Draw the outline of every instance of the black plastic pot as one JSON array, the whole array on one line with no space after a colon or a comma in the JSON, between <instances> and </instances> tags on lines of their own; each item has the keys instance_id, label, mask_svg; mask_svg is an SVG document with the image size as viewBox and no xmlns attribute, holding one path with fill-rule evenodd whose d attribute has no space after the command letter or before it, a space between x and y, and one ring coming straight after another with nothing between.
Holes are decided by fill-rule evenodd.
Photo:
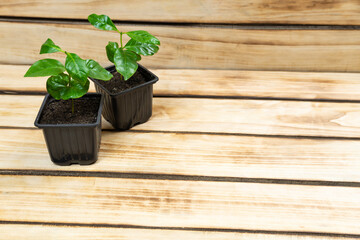
<instances>
[{"instance_id":1,"label":"black plastic pot","mask_svg":"<svg viewBox=\"0 0 360 240\"><path fill-rule=\"evenodd\" d=\"M51 159L55 164L65 166L73 164L88 165L97 161L101 138L101 114L103 106L103 97L101 94L93 93L89 93L84 96L94 98L100 98L100 102L98 110L97 119L95 123L87 124L43 124L39 123L44 107L49 103L56 100L52 98L49 94L46 95L35 121L35 126L42 129Z\"/></svg>"},{"instance_id":2,"label":"black plastic pot","mask_svg":"<svg viewBox=\"0 0 360 240\"><path fill-rule=\"evenodd\" d=\"M158 77L148 70L139 64L138 71L146 79L146 83L137 86L115 94L111 93L105 88L99 84L97 79L91 79L95 84L96 91L104 95L104 106L103 115L106 120L110 122L115 129L121 130L125 130L129 129L135 125L146 122L151 117L152 113L153 84L158 81ZM110 72L116 71L115 66L111 66L106 69Z\"/></svg>"}]
</instances>

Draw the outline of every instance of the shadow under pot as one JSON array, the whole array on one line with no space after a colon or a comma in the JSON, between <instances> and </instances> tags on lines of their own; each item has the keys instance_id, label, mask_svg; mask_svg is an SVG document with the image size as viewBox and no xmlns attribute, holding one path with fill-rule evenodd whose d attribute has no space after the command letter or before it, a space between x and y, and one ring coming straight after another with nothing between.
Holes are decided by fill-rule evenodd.
<instances>
[{"instance_id":1,"label":"shadow under pot","mask_svg":"<svg viewBox=\"0 0 360 240\"><path fill-rule=\"evenodd\" d=\"M53 163L64 166L74 164L87 165L92 164L97 161L101 138L101 115L103 104L103 95L95 93L88 93L82 97L74 100L74 113L72 113L72 107L71 100L56 100L48 94L45 97L35 121L35 126L43 130L44 137L46 142L49 154Z\"/></svg>"},{"instance_id":2,"label":"shadow under pot","mask_svg":"<svg viewBox=\"0 0 360 240\"><path fill-rule=\"evenodd\" d=\"M91 78L90 78L95 84L96 91L104 95L104 106L103 115L106 120L111 123L114 128L118 130L127 130L138 124L148 121L152 114L153 84L158 81L158 77L148 70L139 64L138 65L138 70L131 78L126 81L122 80L120 74L116 71L115 66L111 66L106 69L115 76L110 81L103 81Z\"/></svg>"}]
</instances>

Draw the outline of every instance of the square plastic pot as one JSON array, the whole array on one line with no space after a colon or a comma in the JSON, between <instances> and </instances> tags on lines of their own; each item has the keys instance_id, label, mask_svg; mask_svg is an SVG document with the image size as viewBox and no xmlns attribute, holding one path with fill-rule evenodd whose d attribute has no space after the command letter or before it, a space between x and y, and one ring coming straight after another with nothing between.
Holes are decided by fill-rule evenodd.
<instances>
[{"instance_id":1,"label":"square plastic pot","mask_svg":"<svg viewBox=\"0 0 360 240\"><path fill-rule=\"evenodd\" d=\"M103 115L106 120L110 122L115 129L120 130L127 130L138 124L148 121L152 114L153 85L158 81L158 77L148 70L139 64L138 70L146 80L146 82L137 86L115 94L109 92L106 88L99 84L99 80L90 78L95 84L96 91L104 95L104 106ZM111 66L106 69L110 72L116 72L115 66Z\"/></svg>"},{"instance_id":2,"label":"square plastic pot","mask_svg":"<svg viewBox=\"0 0 360 240\"><path fill-rule=\"evenodd\" d=\"M101 94L93 93L89 93L84 96L91 98L100 98L100 101L97 114L97 119L95 123L87 124L43 124L39 123L44 107L49 103L56 100L48 94L45 97L35 121L35 126L43 130L43 131L49 154L53 163L64 166L74 164L87 165L92 164L97 161L101 138L101 114L103 106L103 97Z\"/></svg>"}]
</instances>

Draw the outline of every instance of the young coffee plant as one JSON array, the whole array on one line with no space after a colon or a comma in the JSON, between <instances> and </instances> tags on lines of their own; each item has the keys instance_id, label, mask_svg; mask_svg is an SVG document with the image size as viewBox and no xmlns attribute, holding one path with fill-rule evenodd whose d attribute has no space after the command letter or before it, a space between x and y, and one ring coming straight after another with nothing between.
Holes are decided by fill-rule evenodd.
<instances>
[{"instance_id":1,"label":"young coffee plant","mask_svg":"<svg viewBox=\"0 0 360 240\"><path fill-rule=\"evenodd\" d=\"M92 14L88 16L88 20L92 25L101 30L114 31L118 32L120 35L120 47L117 42L113 42L109 41L108 45L106 46L106 50L107 56L110 62L114 63L117 71L123 76L124 80L128 80L137 70L138 66L137 62L141 60L141 55L146 56L154 55L159 49L160 41L155 37L146 31L142 30L125 32L122 32L118 30L112 21L107 15L102 15ZM123 43L122 38L124 34L128 35L130 39L124 46Z\"/></svg>"},{"instance_id":2,"label":"young coffee plant","mask_svg":"<svg viewBox=\"0 0 360 240\"><path fill-rule=\"evenodd\" d=\"M66 54L65 67L60 61L53 59L43 59L36 62L29 68L24 77L39 77L50 76L47 80L46 87L49 94L57 100L65 100L72 99L72 113L74 113L74 106L73 99L80 98L88 92L89 86L89 82L88 77L90 77L102 80L110 80L113 76L97 62L91 59L85 60L80 58L77 54L64 51L49 38L45 42L41 47L40 54L61 52Z\"/></svg>"}]
</instances>

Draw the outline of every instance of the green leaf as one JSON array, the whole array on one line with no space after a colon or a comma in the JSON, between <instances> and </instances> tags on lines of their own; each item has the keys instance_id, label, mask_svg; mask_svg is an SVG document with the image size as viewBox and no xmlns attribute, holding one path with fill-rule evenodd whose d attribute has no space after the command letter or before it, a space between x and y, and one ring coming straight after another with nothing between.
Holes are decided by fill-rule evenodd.
<instances>
[{"instance_id":1,"label":"green leaf","mask_svg":"<svg viewBox=\"0 0 360 240\"><path fill-rule=\"evenodd\" d=\"M110 62L114 63L114 55L115 51L119 48L119 46L117 42L113 42L109 41L107 47L106 45L106 50L107 56Z\"/></svg>"},{"instance_id":2,"label":"green leaf","mask_svg":"<svg viewBox=\"0 0 360 240\"><path fill-rule=\"evenodd\" d=\"M65 71L65 68L62 63L57 60L53 59L43 59L34 63L28 70L24 76L25 77L39 77L57 75Z\"/></svg>"},{"instance_id":3,"label":"green leaf","mask_svg":"<svg viewBox=\"0 0 360 240\"><path fill-rule=\"evenodd\" d=\"M41 47L40 54L50 53L59 52L63 50L58 46L56 45L55 44L49 37L43 44Z\"/></svg>"},{"instance_id":4,"label":"green leaf","mask_svg":"<svg viewBox=\"0 0 360 240\"><path fill-rule=\"evenodd\" d=\"M86 66L88 67L89 71L88 76L96 79L103 80L110 80L113 76L112 74L105 69L97 62L93 60L89 59L90 60L86 60Z\"/></svg>"},{"instance_id":5,"label":"green leaf","mask_svg":"<svg viewBox=\"0 0 360 240\"><path fill-rule=\"evenodd\" d=\"M66 100L73 98L77 98L81 97L87 93L88 91L90 82L87 80L84 85L73 79L68 75L63 73L60 74L49 78L48 78L46 86L47 86L47 90L50 95L56 99L59 100L61 99Z\"/></svg>"},{"instance_id":6,"label":"green leaf","mask_svg":"<svg viewBox=\"0 0 360 240\"><path fill-rule=\"evenodd\" d=\"M70 82L70 78L69 75L62 73L61 74L48 78L46 85L48 93L57 100L62 99L67 87L68 87Z\"/></svg>"},{"instance_id":7,"label":"green leaf","mask_svg":"<svg viewBox=\"0 0 360 240\"><path fill-rule=\"evenodd\" d=\"M86 65L86 61L80 58L77 54L73 53L68 53L66 52L67 55L65 65L66 70L67 70L71 77L79 81L83 84L85 84L87 80L88 76L89 69L88 68Z\"/></svg>"},{"instance_id":8,"label":"green leaf","mask_svg":"<svg viewBox=\"0 0 360 240\"><path fill-rule=\"evenodd\" d=\"M160 41L157 38L146 31L142 30L137 30L139 31L131 31L126 33L129 37L137 41L137 42L153 44L158 45L160 45Z\"/></svg>"},{"instance_id":9,"label":"green leaf","mask_svg":"<svg viewBox=\"0 0 360 240\"><path fill-rule=\"evenodd\" d=\"M124 80L128 80L136 71L138 67L138 65L136 61L138 57L137 57L136 53L127 50L117 49L114 55L114 63L117 71L123 76L124 76Z\"/></svg>"},{"instance_id":10,"label":"green leaf","mask_svg":"<svg viewBox=\"0 0 360 240\"><path fill-rule=\"evenodd\" d=\"M159 49L159 47L154 44L144 43L139 42L131 38L125 46L125 48L134 52L141 55L146 56L154 55Z\"/></svg>"},{"instance_id":11,"label":"green leaf","mask_svg":"<svg viewBox=\"0 0 360 240\"><path fill-rule=\"evenodd\" d=\"M111 30L119 32L118 31L118 30L112 21L107 15L102 15L92 14L88 16L88 20L91 24L97 28L102 30L106 30L111 31Z\"/></svg>"},{"instance_id":12,"label":"green leaf","mask_svg":"<svg viewBox=\"0 0 360 240\"><path fill-rule=\"evenodd\" d=\"M138 54L136 54L136 58L137 56L136 61L140 61L141 60L141 56Z\"/></svg>"}]
</instances>

